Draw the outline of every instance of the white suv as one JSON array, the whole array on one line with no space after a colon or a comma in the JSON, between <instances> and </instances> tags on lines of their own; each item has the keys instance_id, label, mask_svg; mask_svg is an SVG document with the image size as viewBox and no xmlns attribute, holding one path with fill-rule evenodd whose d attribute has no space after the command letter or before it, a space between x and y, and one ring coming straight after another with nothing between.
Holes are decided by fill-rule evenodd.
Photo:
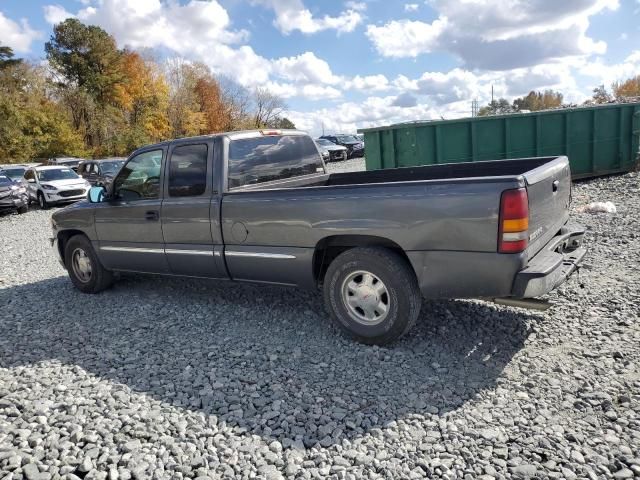
<instances>
[{"instance_id":1,"label":"white suv","mask_svg":"<svg viewBox=\"0 0 640 480\"><path fill-rule=\"evenodd\" d=\"M37 201L41 208L45 209L54 204L78 201L86 198L90 185L87 181L78 176L74 171L69 168L53 166L42 166L28 169L23 176L27 187L30 201Z\"/></svg>"}]
</instances>

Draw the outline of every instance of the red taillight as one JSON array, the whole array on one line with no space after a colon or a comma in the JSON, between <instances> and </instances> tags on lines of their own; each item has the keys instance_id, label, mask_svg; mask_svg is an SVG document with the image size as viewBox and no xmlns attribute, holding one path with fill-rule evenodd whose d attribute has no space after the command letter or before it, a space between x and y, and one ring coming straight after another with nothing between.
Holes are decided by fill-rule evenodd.
<instances>
[{"instance_id":1,"label":"red taillight","mask_svg":"<svg viewBox=\"0 0 640 480\"><path fill-rule=\"evenodd\" d=\"M525 188L504 191L501 196L500 209L499 226L498 249L499 253L519 253L525 250L528 245L529 210L528 203L528 196Z\"/></svg>"},{"instance_id":2,"label":"red taillight","mask_svg":"<svg viewBox=\"0 0 640 480\"><path fill-rule=\"evenodd\" d=\"M262 130L260 131L263 136L278 136L282 135L282 131L280 130Z\"/></svg>"}]
</instances>

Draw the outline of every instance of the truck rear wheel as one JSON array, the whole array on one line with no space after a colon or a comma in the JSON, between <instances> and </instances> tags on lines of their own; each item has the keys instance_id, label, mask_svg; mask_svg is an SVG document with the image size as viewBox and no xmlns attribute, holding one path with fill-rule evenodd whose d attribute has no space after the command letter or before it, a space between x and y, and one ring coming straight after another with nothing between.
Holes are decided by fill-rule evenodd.
<instances>
[{"instance_id":1,"label":"truck rear wheel","mask_svg":"<svg viewBox=\"0 0 640 480\"><path fill-rule=\"evenodd\" d=\"M342 253L332 262L327 271L324 283L324 293L325 305L335 323L349 336L359 342L372 345L381 345L389 343L401 337L411 329L419 316L422 300L418 284L412 268L404 258L393 251L383 248L355 248Z\"/></svg>"},{"instance_id":2,"label":"truck rear wheel","mask_svg":"<svg viewBox=\"0 0 640 480\"><path fill-rule=\"evenodd\" d=\"M65 265L72 283L76 288L84 293L88 293L93 294L98 293L110 287L113 282L113 274L102 266L89 240L84 235L76 235L69 240L65 248Z\"/></svg>"}]
</instances>

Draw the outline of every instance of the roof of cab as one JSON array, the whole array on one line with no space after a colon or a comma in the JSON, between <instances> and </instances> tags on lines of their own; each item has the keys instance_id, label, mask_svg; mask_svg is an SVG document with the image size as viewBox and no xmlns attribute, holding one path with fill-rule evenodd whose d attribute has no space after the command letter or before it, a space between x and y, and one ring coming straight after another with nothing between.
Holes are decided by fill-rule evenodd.
<instances>
[{"instance_id":1,"label":"roof of cab","mask_svg":"<svg viewBox=\"0 0 640 480\"><path fill-rule=\"evenodd\" d=\"M137 152L143 150L148 150L155 147L164 147L172 144L189 143L200 140L208 140L219 137L226 137L231 140L235 140L253 138L257 138L261 136L270 136L276 134L271 132L278 132L279 135L304 136L309 134L306 131L290 129L272 129L267 128L263 129L259 129L225 132L213 134L181 138L169 140L153 144L146 145L132 152L132 155Z\"/></svg>"},{"instance_id":2,"label":"roof of cab","mask_svg":"<svg viewBox=\"0 0 640 480\"><path fill-rule=\"evenodd\" d=\"M71 170L71 168L63 165L49 165L47 166L42 166L30 167L33 169L37 171L52 170Z\"/></svg>"}]
</instances>

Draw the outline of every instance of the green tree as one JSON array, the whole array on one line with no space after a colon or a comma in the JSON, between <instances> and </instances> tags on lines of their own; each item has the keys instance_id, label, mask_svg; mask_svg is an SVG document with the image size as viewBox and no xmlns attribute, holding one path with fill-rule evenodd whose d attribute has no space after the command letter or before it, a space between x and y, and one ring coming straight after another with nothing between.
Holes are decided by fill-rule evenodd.
<instances>
[{"instance_id":1,"label":"green tree","mask_svg":"<svg viewBox=\"0 0 640 480\"><path fill-rule=\"evenodd\" d=\"M494 100L487 105L481 108L478 113L478 116L484 116L499 115L513 113L513 108L509 101L503 98L497 99L499 100Z\"/></svg>"},{"instance_id":2,"label":"green tree","mask_svg":"<svg viewBox=\"0 0 640 480\"><path fill-rule=\"evenodd\" d=\"M286 117L278 117L269 125L267 125L271 128L284 129L296 129L295 125L291 120Z\"/></svg>"},{"instance_id":3,"label":"green tree","mask_svg":"<svg viewBox=\"0 0 640 480\"><path fill-rule=\"evenodd\" d=\"M604 85L601 85L593 89L593 93L592 102L598 104L603 104L612 102L614 100L611 94L609 93Z\"/></svg>"},{"instance_id":4,"label":"green tree","mask_svg":"<svg viewBox=\"0 0 640 480\"><path fill-rule=\"evenodd\" d=\"M117 48L114 38L98 26L87 26L76 19L70 18L54 27L54 32L50 40L45 45L47 58L54 70L62 76L66 84L71 84L85 91L101 105L105 105L114 99L116 86L122 82L124 77L122 71L122 54Z\"/></svg>"},{"instance_id":5,"label":"green tree","mask_svg":"<svg viewBox=\"0 0 640 480\"><path fill-rule=\"evenodd\" d=\"M23 59L18 59L14 58L14 54L12 49L7 46L0 46L0 71L8 67L17 65L21 63Z\"/></svg>"},{"instance_id":6,"label":"green tree","mask_svg":"<svg viewBox=\"0 0 640 480\"><path fill-rule=\"evenodd\" d=\"M0 159L4 162L16 162L57 155L82 155L86 153L82 137L72 126L64 108L59 104L48 97L46 75L42 68L19 62L0 70Z\"/></svg>"}]
</instances>

